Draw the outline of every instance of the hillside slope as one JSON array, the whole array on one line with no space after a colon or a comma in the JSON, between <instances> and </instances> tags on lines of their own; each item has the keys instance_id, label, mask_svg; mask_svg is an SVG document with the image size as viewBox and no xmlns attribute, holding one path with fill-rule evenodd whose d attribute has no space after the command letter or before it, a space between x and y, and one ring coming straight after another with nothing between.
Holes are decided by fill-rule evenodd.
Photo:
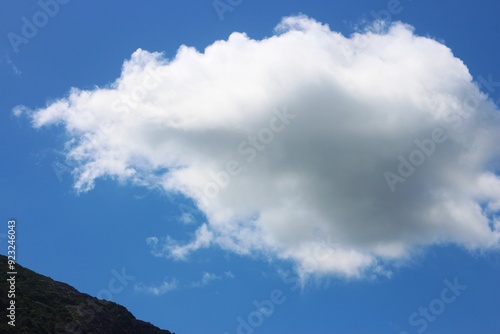
<instances>
[{"instance_id":1,"label":"hillside slope","mask_svg":"<svg viewBox=\"0 0 500 334\"><path fill-rule=\"evenodd\" d=\"M166 330L162 330L151 324L137 319L124 307L113 302L98 299L87 294L81 293L66 283L59 282L16 264L15 295L15 328L9 325L8 310L10 300L8 294L10 285L7 279L7 258L0 254L0 267L4 274L0 284L1 306L4 314L0 323L0 333L19 333L34 334L51 333L83 334L87 333L146 334L176 334Z\"/></svg>"}]
</instances>

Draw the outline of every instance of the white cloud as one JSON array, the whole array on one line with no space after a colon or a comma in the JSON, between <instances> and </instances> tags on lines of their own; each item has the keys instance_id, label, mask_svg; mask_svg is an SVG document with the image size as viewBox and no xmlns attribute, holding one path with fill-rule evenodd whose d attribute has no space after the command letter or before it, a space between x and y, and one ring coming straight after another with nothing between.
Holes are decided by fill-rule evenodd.
<instances>
[{"instance_id":1,"label":"white cloud","mask_svg":"<svg viewBox=\"0 0 500 334\"><path fill-rule=\"evenodd\" d=\"M194 224L196 221L196 220L192 214L190 213L185 212L181 214L179 218L179 221L186 225Z\"/></svg>"},{"instance_id":2,"label":"white cloud","mask_svg":"<svg viewBox=\"0 0 500 334\"><path fill-rule=\"evenodd\" d=\"M240 254L259 254L294 261L302 274L316 273L358 277L384 271L384 264L407 258L419 246L452 242L470 249L499 248L500 230L492 219L500 204L500 181L494 170L498 168L499 116L497 108L475 85L467 68L447 47L432 39L415 35L411 27L398 22L388 27L379 22L365 31L346 37L307 17L286 17L278 26L276 35L262 40L253 40L241 33L234 33L225 41L216 41L202 52L182 45L174 59L168 60L161 54L138 49L124 64L121 76L110 86L87 91L72 89L68 96L34 112L33 125L39 128L59 123L72 138L67 144L67 156L75 163L76 189L83 192L92 189L96 179L106 177L183 194L192 199L207 218L190 243L180 244L169 238L149 240L155 254L184 260L191 252L215 245ZM400 178L388 183L387 172Z\"/></svg>"},{"instance_id":3,"label":"white cloud","mask_svg":"<svg viewBox=\"0 0 500 334\"><path fill-rule=\"evenodd\" d=\"M213 239L213 233L209 231L208 226L205 224L198 228L194 237L194 241L185 245L181 245L177 242L168 236L162 240L155 236L146 239L146 243L151 247L153 255L161 257L165 256L183 260L193 251L203 248L209 247Z\"/></svg>"},{"instance_id":4,"label":"white cloud","mask_svg":"<svg viewBox=\"0 0 500 334\"><path fill-rule=\"evenodd\" d=\"M224 271L224 275L218 275L214 273L204 272L203 271L202 276L200 280L192 283L191 286L196 288L200 287L204 287L211 283L213 281L217 280L234 278L234 275L229 271L225 272Z\"/></svg>"},{"instance_id":5,"label":"white cloud","mask_svg":"<svg viewBox=\"0 0 500 334\"><path fill-rule=\"evenodd\" d=\"M158 296L177 289L178 288L178 284L176 280L172 279L173 280L165 280L159 283L152 285L144 285L143 283L139 283L134 286L136 287L134 287L136 291L144 292Z\"/></svg>"},{"instance_id":6,"label":"white cloud","mask_svg":"<svg viewBox=\"0 0 500 334\"><path fill-rule=\"evenodd\" d=\"M3 62L4 62L8 65L9 65L15 75L19 76L22 74L22 70L21 72L16 65L9 56L5 56L0 59L0 63Z\"/></svg>"},{"instance_id":7,"label":"white cloud","mask_svg":"<svg viewBox=\"0 0 500 334\"><path fill-rule=\"evenodd\" d=\"M12 111L13 115L17 117L21 117L24 114L29 113L29 108L23 105L19 105L15 107L14 107Z\"/></svg>"}]
</instances>

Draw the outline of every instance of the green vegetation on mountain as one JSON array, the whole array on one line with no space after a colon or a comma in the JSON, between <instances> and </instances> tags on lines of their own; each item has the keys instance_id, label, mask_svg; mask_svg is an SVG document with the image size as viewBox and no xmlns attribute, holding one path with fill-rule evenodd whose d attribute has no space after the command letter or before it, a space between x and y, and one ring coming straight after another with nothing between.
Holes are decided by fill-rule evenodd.
<instances>
[{"instance_id":1,"label":"green vegetation on mountain","mask_svg":"<svg viewBox=\"0 0 500 334\"><path fill-rule=\"evenodd\" d=\"M16 264L15 291L15 328L7 323L11 320L7 317L10 300L8 296L10 284L7 280L7 258L0 254L0 263L4 273L0 285L0 289L2 309L4 314L0 323L0 333L39 334L45 333L88 334L92 333L121 334L176 334L166 330L162 330L151 324L137 319L124 307L113 302L98 299L87 294L81 293L66 283L59 282Z\"/></svg>"}]
</instances>

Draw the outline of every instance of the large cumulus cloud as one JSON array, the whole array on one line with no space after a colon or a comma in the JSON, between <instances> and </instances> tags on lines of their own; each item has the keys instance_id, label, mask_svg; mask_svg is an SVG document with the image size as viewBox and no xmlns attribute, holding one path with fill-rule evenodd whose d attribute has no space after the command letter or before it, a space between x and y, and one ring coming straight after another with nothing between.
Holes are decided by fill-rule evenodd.
<instances>
[{"instance_id":1,"label":"large cumulus cloud","mask_svg":"<svg viewBox=\"0 0 500 334\"><path fill-rule=\"evenodd\" d=\"M189 243L181 244L168 237L153 237L147 240L155 254L182 259L203 248L216 246L242 254L257 254L294 261L301 274L317 273L358 277L368 272L383 272L385 263L408 258L416 247L442 243L455 243L470 249L490 249L499 247L500 225L496 217L500 206L500 181L497 174L499 114L497 108L477 87L463 62L454 56L449 48L430 38L417 36L411 27L401 23L389 25L378 22L365 31L346 37L306 16L283 18L272 37L256 41L241 33L234 33L226 40L216 41L202 52L183 45L171 61L160 53L138 50L124 63L121 76L107 87L86 90L72 89L67 96L31 113L36 128L60 124L71 139L66 146L67 157L77 166L74 171L76 189L83 192L92 189L97 178L108 177L182 194L193 200L206 217Z\"/></svg>"}]
</instances>

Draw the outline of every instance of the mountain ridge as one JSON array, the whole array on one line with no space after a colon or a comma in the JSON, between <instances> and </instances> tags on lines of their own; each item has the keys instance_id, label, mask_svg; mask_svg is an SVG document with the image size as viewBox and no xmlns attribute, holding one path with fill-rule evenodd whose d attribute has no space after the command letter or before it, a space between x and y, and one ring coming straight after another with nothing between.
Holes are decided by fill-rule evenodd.
<instances>
[{"instance_id":1,"label":"mountain ridge","mask_svg":"<svg viewBox=\"0 0 500 334\"><path fill-rule=\"evenodd\" d=\"M176 334L166 330L161 329L148 322L136 319L134 315L123 306L111 301L102 300L79 291L67 283L56 281L49 277L42 275L15 263L16 273L13 293L10 280L12 276L7 273L7 257L0 254L0 263L4 264L4 278L1 282L1 300L4 313L3 320L0 324L0 333L23 333L30 334L39 333L84 334L88 333L131 334ZM9 319L9 308L14 300L15 314Z\"/></svg>"}]
</instances>

